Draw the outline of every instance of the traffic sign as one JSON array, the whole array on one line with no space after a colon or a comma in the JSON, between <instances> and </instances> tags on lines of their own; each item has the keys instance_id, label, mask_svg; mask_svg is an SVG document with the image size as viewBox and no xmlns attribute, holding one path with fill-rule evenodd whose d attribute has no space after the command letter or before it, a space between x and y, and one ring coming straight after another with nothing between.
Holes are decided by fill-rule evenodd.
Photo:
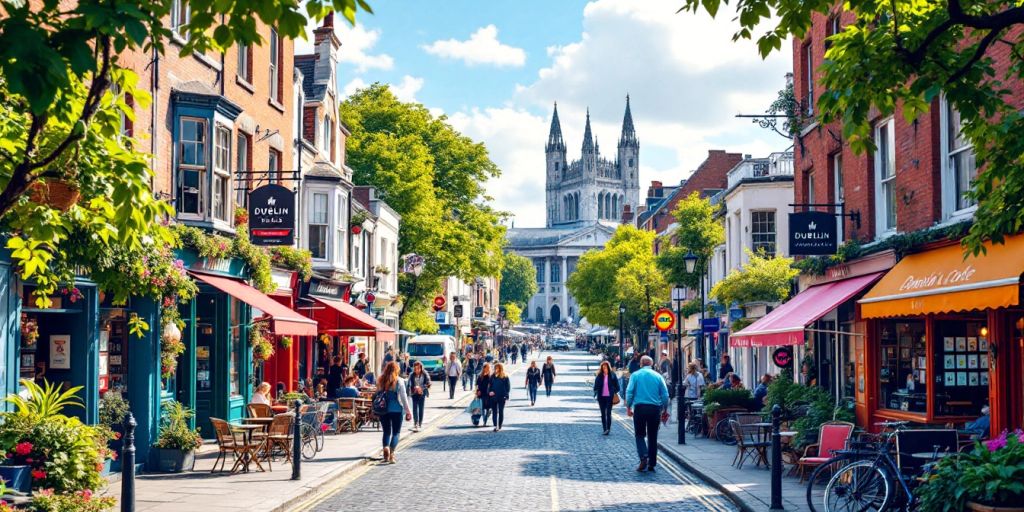
<instances>
[{"instance_id":1,"label":"traffic sign","mask_svg":"<svg viewBox=\"0 0 1024 512\"><path fill-rule=\"evenodd\" d=\"M463 305L459 304L456 304L453 309L454 309L453 316L456 318L461 318L463 315Z\"/></svg>"},{"instance_id":2,"label":"traffic sign","mask_svg":"<svg viewBox=\"0 0 1024 512\"><path fill-rule=\"evenodd\" d=\"M707 318L703 320L702 325L702 331L705 333L717 333L720 329L720 321L717 317L715 318Z\"/></svg>"},{"instance_id":3,"label":"traffic sign","mask_svg":"<svg viewBox=\"0 0 1024 512\"><path fill-rule=\"evenodd\" d=\"M661 308L656 313L654 317L654 323L656 328L661 331L669 331L676 325L676 316L672 311L666 308Z\"/></svg>"},{"instance_id":4,"label":"traffic sign","mask_svg":"<svg viewBox=\"0 0 1024 512\"><path fill-rule=\"evenodd\" d=\"M442 295L438 295L433 299L433 303L436 308L444 308L446 301L445 297Z\"/></svg>"}]
</instances>

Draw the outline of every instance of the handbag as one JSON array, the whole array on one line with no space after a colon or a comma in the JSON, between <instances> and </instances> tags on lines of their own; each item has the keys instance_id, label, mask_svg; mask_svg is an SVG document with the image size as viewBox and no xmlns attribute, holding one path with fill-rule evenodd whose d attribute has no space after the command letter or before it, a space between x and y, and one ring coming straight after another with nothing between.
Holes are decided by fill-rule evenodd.
<instances>
[{"instance_id":1,"label":"handbag","mask_svg":"<svg viewBox=\"0 0 1024 512\"><path fill-rule=\"evenodd\" d=\"M476 398L471 402L467 408L467 412L468 412L472 415L479 415L483 408L482 399Z\"/></svg>"},{"instance_id":2,"label":"handbag","mask_svg":"<svg viewBox=\"0 0 1024 512\"><path fill-rule=\"evenodd\" d=\"M616 393L612 395L612 402L611 400L612 405L617 405L619 404L621 400L618 394Z\"/></svg>"}]
</instances>

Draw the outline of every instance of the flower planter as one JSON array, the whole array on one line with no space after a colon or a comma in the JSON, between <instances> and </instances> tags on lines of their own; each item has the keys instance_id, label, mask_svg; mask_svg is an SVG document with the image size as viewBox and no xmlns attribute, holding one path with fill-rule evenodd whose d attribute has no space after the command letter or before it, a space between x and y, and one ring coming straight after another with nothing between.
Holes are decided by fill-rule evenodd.
<instances>
[{"instance_id":1,"label":"flower planter","mask_svg":"<svg viewBox=\"0 0 1024 512\"><path fill-rule=\"evenodd\" d=\"M80 191L73 184L56 179L50 178L46 178L32 183L29 188L31 201L40 204L46 204L60 211L67 211L72 206L77 203L80 197Z\"/></svg>"},{"instance_id":2,"label":"flower planter","mask_svg":"<svg viewBox=\"0 0 1024 512\"><path fill-rule=\"evenodd\" d=\"M157 469L162 472L176 473L184 471L187 468L191 469L194 465L194 451L186 451L175 449L167 449L157 448Z\"/></svg>"},{"instance_id":3,"label":"flower planter","mask_svg":"<svg viewBox=\"0 0 1024 512\"><path fill-rule=\"evenodd\" d=\"M1024 512L1024 507L1016 506L1007 507L984 505L976 502L968 501L967 504L967 509L976 512Z\"/></svg>"},{"instance_id":4,"label":"flower planter","mask_svg":"<svg viewBox=\"0 0 1024 512\"><path fill-rule=\"evenodd\" d=\"M24 493L30 492L31 488L31 466L27 465L0 465L0 476L5 482L7 487Z\"/></svg>"}]
</instances>

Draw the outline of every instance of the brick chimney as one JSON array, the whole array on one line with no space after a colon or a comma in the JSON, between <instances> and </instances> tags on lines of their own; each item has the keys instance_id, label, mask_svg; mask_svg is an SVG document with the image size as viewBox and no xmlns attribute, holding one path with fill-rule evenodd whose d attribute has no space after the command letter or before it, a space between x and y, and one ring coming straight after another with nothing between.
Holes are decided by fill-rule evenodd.
<instances>
[{"instance_id":1,"label":"brick chimney","mask_svg":"<svg viewBox=\"0 0 1024 512\"><path fill-rule=\"evenodd\" d=\"M623 208L622 213L622 217L621 222L624 224L633 224L633 220L634 216L631 206L627 203Z\"/></svg>"},{"instance_id":2,"label":"brick chimney","mask_svg":"<svg viewBox=\"0 0 1024 512\"><path fill-rule=\"evenodd\" d=\"M650 186L648 190L648 198L661 197L662 193L663 184L661 181L652 181Z\"/></svg>"},{"instance_id":3,"label":"brick chimney","mask_svg":"<svg viewBox=\"0 0 1024 512\"><path fill-rule=\"evenodd\" d=\"M337 68L338 58L338 53L341 43L336 34L334 29L333 18L333 13L329 13L325 18L321 26L314 30L314 52L316 55L316 63L314 71L314 81L321 82L330 82Z\"/></svg>"}]
</instances>

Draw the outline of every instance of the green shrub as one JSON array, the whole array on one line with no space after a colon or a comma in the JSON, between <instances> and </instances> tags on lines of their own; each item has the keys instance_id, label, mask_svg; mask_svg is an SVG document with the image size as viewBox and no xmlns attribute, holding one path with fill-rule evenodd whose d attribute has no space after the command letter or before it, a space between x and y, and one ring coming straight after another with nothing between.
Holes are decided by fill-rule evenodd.
<instances>
[{"instance_id":1,"label":"green shrub","mask_svg":"<svg viewBox=\"0 0 1024 512\"><path fill-rule=\"evenodd\" d=\"M844 407L837 406L832 396L825 390L819 387L801 386L797 389L791 390L787 396L799 397L799 401L809 403L807 414L795 420L792 426L797 433L793 440L794 447L800 448L808 444L808 435L817 432L822 424L831 421L843 421L852 423L855 419L854 413Z\"/></svg>"},{"instance_id":2,"label":"green shrub","mask_svg":"<svg viewBox=\"0 0 1024 512\"><path fill-rule=\"evenodd\" d=\"M1024 434L1019 430L1011 433L1005 432L998 437L982 443L976 443L973 450L955 457L947 457L940 460L925 481L914 493L919 500L919 510L923 512L949 512L965 510L967 501L973 501L987 506L1018 508L1024 506Z\"/></svg>"},{"instance_id":3,"label":"green shrub","mask_svg":"<svg viewBox=\"0 0 1024 512\"><path fill-rule=\"evenodd\" d=\"M717 388L705 390L703 397L705 405L705 413L712 414L720 408L739 407L749 409L753 400L751 392L746 389L726 389Z\"/></svg>"},{"instance_id":4,"label":"green shrub","mask_svg":"<svg viewBox=\"0 0 1024 512\"><path fill-rule=\"evenodd\" d=\"M56 494L49 489L35 493L32 504L32 510L36 512L100 512L111 510L117 503L116 498L94 496L92 492L87 490L68 494Z\"/></svg>"},{"instance_id":5,"label":"green shrub","mask_svg":"<svg viewBox=\"0 0 1024 512\"><path fill-rule=\"evenodd\" d=\"M130 410L130 404L119 392L108 391L99 402L99 424L113 428L121 426L127 414Z\"/></svg>"},{"instance_id":6,"label":"green shrub","mask_svg":"<svg viewBox=\"0 0 1024 512\"><path fill-rule=\"evenodd\" d=\"M164 449L176 449L184 451L192 451L202 446L202 440L197 429L190 428L187 421L194 416L194 412L179 402L169 402L165 404L159 437L153 447Z\"/></svg>"},{"instance_id":7,"label":"green shrub","mask_svg":"<svg viewBox=\"0 0 1024 512\"><path fill-rule=\"evenodd\" d=\"M95 427L83 424L78 418L59 415L40 418L12 413L3 413L0 417L0 439L7 451L7 457L16 464L26 464L32 467L33 486L37 488L52 489L59 494L85 490L96 490L105 482L101 475L104 459L101 447L106 445L108 439L104 433L106 427Z\"/></svg>"}]
</instances>

